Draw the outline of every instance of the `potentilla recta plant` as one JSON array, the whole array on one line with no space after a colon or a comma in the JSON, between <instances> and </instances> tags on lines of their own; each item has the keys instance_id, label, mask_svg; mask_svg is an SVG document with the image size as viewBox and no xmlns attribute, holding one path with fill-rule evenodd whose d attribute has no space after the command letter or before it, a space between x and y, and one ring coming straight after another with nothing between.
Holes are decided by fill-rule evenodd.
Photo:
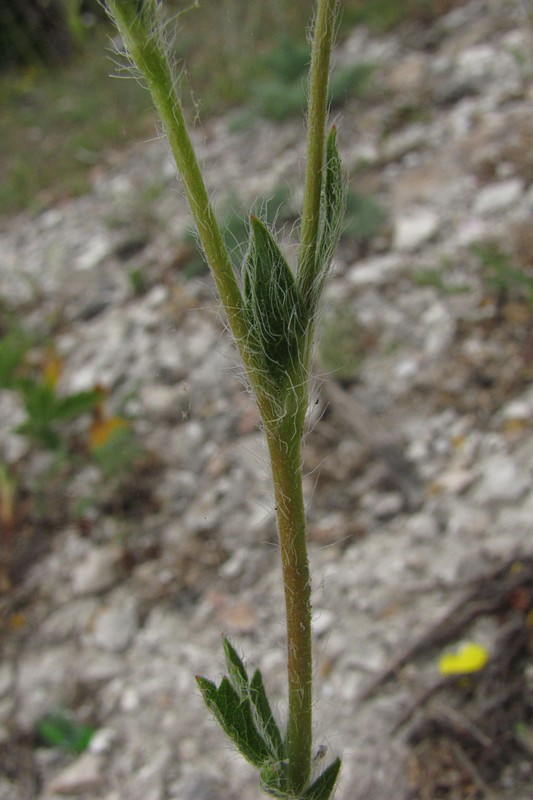
<instances>
[{"instance_id":1,"label":"potentilla recta plant","mask_svg":"<svg viewBox=\"0 0 533 800\"><path fill-rule=\"evenodd\" d=\"M260 670L250 676L233 646L224 638L227 674L218 685L204 677L196 678L205 703L243 756L258 770L262 789L271 796L296 800L326 800L332 795L341 765L337 757L319 775L313 774L312 743L312 668L311 589L303 495L301 445L308 403L308 383L312 346L319 299L340 232L345 196L334 127L326 131L329 63L337 11L337 0L318 0L314 10L312 52L309 73L307 123L307 158L297 266L291 270L271 230L257 215L249 216L249 242L240 273L235 270L218 224L188 130L180 100L178 81L167 44L160 0L107 0L106 6L121 35L127 55L149 89L170 144L201 243L260 412L270 460L274 489L286 607L288 688L288 718L285 731L280 728L272 712Z\"/></svg>"}]
</instances>

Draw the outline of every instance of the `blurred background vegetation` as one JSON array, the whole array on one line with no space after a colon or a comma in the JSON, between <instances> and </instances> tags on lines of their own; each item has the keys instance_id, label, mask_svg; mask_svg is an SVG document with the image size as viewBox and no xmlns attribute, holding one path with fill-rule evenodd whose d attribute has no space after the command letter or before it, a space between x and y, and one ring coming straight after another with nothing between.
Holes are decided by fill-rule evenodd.
<instances>
[{"instance_id":1,"label":"blurred background vegetation","mask_svg":"<svg viewBox=\"0 0 533 800\"><path fill-rule=\"evenodd\" d=\"M148 95L135 81L109 81L109 74L117 71L110 59L111 40L120 47L98 0L1 0L0 13L0 214L5 215L28 209L37 211L54 202L87 191L91 170L101 162L106 152L154 133L154 119ZM305 98L303 79L308 58L306 31L309 21L309 3L295 3L288 0L203 0L187 3L166 0L163 4L168 16L175 16L178 30L175 47L177 61L186 65L183 99L191 114L205 117L241 105L250 112L281 120L301 111ZM356 24L365 24L376 30L386 30L410 18L429 19L446 10L454 0L344 0L339 37ZM358 64L350 71L334 76L332 101L340 103L348 91L363 92L372 74L372 65Z\"/></svg>"}]
</instances>

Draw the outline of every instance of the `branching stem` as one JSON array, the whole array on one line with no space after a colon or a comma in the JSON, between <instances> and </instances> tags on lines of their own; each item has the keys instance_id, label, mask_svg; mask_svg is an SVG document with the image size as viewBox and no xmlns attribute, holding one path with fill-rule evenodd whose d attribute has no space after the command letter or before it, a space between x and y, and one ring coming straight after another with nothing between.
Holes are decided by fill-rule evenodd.
<instances>
[{"instance_id":1,"label":"branching stem","mask_svg":"<svg viewBox=\"0 0 533 800\"><path fill-rule=\"evenodd\" d=\"M306 790L311 780L312 705L311 590L302 484L301 446L303 426L307 405L307 374L312 334L313 317L306 317L317 276L318 262L317 250L321 223L321 200L323 193L325 136L329 63L338 0L318 0L310 72L306 176L297 280L298 288L286 293L294 300L294 308L288 308L285 294L278 308L273 308L271 317L283 326L283 314L302 313L302 327L308 325L300 345L298 366L288 358L284 378L276 372L274 394L271 377L265 376L265 365L272 356L270 352L261 353L257 343L264 340L250 326L257 321L243 299L221 231L216 220L184 117L171 65L156 23L157 0L106 0L130 56L146 81L170 144L202 245L259 406L267 439L274 485L285 596L287 624L289 713L286 744L288 767L288 796L299 799ZM214 705L218 702L216 686L204 680L204 689ZM280 257L268 246L261 257L271 258L279 271ZM341 765L335 761L328 769L333 782ZM290 289L293 278L284 274L285 283ZM257 274L266 282L263 263ZM233 717L224 729L233 731ZM288 334L293 335L295 327L287 324ZM226 698L220 707L227 711ZM334 786L327 784L328 796ZM232 692L225 684L222 692Z\"/></svg>"}]
</instances>

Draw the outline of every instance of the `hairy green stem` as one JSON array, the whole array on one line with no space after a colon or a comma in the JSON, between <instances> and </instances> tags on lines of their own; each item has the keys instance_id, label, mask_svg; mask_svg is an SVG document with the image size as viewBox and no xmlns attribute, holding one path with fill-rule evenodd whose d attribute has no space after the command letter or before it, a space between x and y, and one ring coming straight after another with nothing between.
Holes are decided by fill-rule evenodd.
<instances>
[{"instance_id":1,"label":"hairy green stem","mask_svg":"<svg viewBox=\"0 0 533 800\"><path fill-rule=\"evenodd\" d=\"M259 408L264 419L273 419L277 413L273 399L262 383L260 375L262 368L254 353L246 346L249 332L244 313L242 296L236 279L230 257L213 210L191 138L188 131L171 63L156 19L157 5L156 0L144 0L143 11L139 12L137 0L107 0L107 5L115 21L131 60L140 72L146 82L170 145L194 220L206 259L210 267L233 334L253 388Z\"/></svg>"},{"instance_id":2,"label":"hairy green stem","mask_svg":"<svg viewBox=\"0 0 533 800\"><path fill-rule=\"evenodd\" d=\"M301 457L301 433L294 430L294 419L287 419L276 432L267 433L267 437L274 487L285 596L287 631L288 661L288 698L289 706L287 736L288 768L290 789L296 796L306 785L309 779L311 767L312 729L312 664L310 575L306 541L306 528L302 486Z\"/></svg>"},{"instance_id":3,"label":"hairy green stem","mask_svg":"<svg viewBox=\"0 0 533 800\"><path fill-rule=\"evenodd\" d=\"M327 116L327 95L330 59L336 15L337 0L318 0L314 31L309 83L307 150L307 158L298 269L298 280L305 301L309 299L316 276L316 258L320 217L320 201L323 183L324 149L326 120Z\"/></svg>"}]
</instances>

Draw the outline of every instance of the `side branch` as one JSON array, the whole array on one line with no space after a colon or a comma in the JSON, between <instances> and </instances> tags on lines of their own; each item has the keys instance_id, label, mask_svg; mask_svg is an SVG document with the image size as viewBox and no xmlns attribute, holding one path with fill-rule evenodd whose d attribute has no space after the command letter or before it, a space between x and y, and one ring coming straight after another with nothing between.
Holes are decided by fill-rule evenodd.
<instances>
[{"instance_id":1,"label":"side branch","mask_svg":"<svg viewBox=\"0 0 533 800\"><path fill-rule=\"evenodd\" d=\"M327 96L330 58L336 14L337 0L319 0L315 22L312 56L310 71L307 146L307 157L298 270L299 283L305 300L309 300L316 274L316 256L320 216L320 201L323 183L324 149L325 131L327 112Z\"/></svg>"}]
</instances>

